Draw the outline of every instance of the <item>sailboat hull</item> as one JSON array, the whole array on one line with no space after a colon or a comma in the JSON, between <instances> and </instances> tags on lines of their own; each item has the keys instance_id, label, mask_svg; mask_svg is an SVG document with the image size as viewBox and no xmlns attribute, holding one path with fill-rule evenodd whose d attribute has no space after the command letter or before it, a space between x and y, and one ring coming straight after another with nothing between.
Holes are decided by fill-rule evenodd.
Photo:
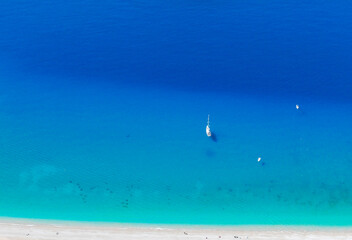
<instances>
[{"instance_id":1,"label":"sailboat hull","mask_svg":"<svg viewBox=\"0 0 352 240\"><path fill-rule=\"evenodd\" d=\"M211 132L209 126L207 126L206 129L206 133L208 137L211 137Z\"/></svg>"}]
</instances>

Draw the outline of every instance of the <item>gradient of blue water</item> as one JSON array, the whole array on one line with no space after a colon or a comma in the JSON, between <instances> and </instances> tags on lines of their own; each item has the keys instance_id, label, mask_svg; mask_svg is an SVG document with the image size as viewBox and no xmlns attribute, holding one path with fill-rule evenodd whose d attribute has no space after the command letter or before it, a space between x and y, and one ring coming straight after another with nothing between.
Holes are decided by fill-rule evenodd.
<instances>
[{"instance_id":1,"label":"gradient of blue water","mask_svg":"<svg viewBox=\"0 0 352 240\"><path fill-rule=\"evenodd\" d=\"M0 131L0 216L100 221L214 224L291 224L352 225L351 134L351 47L348 43L352 35L348 30L351 26L350 4L344 3L250 2L184 2L134 1L130 2L108 1L103 3L74 1L69 3L12 1L0 3L2 11L0 26ZM211 126L217 137L216 143L205 136L207 113L211 113ZM261 156L264 166L256 161ZM298 112L295 104L301 104Z\"/></svg>"}]
</instances>

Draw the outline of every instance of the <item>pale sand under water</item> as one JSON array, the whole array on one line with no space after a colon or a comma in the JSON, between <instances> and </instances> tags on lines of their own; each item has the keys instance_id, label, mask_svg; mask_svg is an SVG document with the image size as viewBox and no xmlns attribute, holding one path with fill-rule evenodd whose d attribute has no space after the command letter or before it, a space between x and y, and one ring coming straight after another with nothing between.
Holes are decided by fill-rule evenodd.
<instances>
[{"instance_id":1,"label":"pale sand under water","mask_svg":"<svg viewBox=\"0 0 352 240\"><path fill-rule=\"evenodd\" d=\"M144 225L122 224L103 224L50 221L42 221L6 218L0 220L0 239L12 239L16 240L25 239L68 239L72 240L89 239L119 239L123 240L134 239L221 239L302 239L340 239L347 240L352 239L352 227L319 227L281 226L235 226L231 227L205 226L160 225Z\"/></svg>"}]
</instances>

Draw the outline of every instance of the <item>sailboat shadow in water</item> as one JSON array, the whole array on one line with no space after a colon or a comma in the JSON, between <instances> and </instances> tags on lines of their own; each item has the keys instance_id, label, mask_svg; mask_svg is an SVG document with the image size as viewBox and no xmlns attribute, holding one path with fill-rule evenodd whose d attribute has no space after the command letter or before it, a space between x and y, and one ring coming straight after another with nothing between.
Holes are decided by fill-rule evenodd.
<instances>
[{"instance_id":1,"label":"sailboat shadow in water","mask_svg":"<svg viewBox=\"0 0 352 240\"><path fill-rule=\"evenodd\" d=\"M211 140L215 142L217 142L217 136L213 131L210 137Z\"/></svg>"}]
</instances>

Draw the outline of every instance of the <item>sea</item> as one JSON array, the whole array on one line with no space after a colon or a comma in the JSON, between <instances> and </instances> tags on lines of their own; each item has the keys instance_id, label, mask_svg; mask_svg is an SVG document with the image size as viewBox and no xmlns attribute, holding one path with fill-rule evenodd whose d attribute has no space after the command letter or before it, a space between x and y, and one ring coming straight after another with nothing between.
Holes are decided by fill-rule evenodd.
<instances>
[{"instance_id":1,"label":"sea","mask_svg":"<svg viewBox=\"0 0 352 240\"><path fill-rule=\"evenodd\" d=\"M291 225L352 226L352 1L293 1L225 0L215 1L173 0L39 1L0 1L0 217L99 222L213 225ZM208 115L212 137L205 135Z\"/></svg>"}]
</instances>

